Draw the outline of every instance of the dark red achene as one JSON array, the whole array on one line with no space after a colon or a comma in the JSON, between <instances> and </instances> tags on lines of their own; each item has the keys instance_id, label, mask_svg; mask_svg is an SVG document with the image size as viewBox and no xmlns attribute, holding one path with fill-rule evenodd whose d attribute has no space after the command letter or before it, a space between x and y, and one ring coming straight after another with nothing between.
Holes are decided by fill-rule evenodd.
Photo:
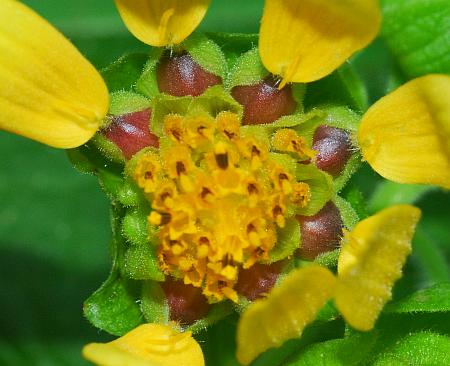
<instances>
[{"instance_id":1,"label":"dark red achene","mask_svg":"<svg viewBox=\"0 0 450 366\"><path fill-rule=\"evenodd\" d=\"M205 70L187 53L177 54L170 56L168 53L163 55L157 67L157 78L158 86L160 91L171 95L180 97L189 95L193 96L197 96L203 93L208 87L222 83L221 78Z\"/></svg>"},{"instance_id":2,"label":"dark red achene","mask_svg":"<svg viewBox=\"0 0 450 366\"><path fill-rule=\"evenodd\" d=\"M243 295L248 299L252 301L258 298L260 298L271 290L275 284L279 276L282 269L283 263L282 261L269 264L263 264L257 263L248 269L240 270L238 281L234 289L239 293L237 294Z\"/></svg>"},{"instance_id":3,"label":"dark red achene","mask_svg":"<svg viewBox=\"0 0 450 366\"><path fill-rule=\"evenodd\" d=\"M158 137L150 132L149 125L151 114L151 109L147 109L140 111L113 117L111 124L102 132L108 139L116 144L120 149L125 157L129 159L136 153L145 147L150 146L159 147L159 142Z\"/></svg>"},{"instance_id":4,"label":"dark red achene","mask_svg":"<svg viewBox=\"0 0 450 366\"><path fill-rule=\"evenodd\" d=\"M210 307L206 298L202 293L201 288L198 288L191 285L186 285L181 281L166 278L166 280L161 285L166 296L169 308L170 321L171 320L177 321L184 325L188 325L191 324L207 315Z\"/></svg>"},{"instance_id":5,"label":"dark red achene","mask_svg":"<svg viewBox=\"0 0 450 366\"><path fill-rule=\"evenodd\" d=\"M338 247L343 234L343 222L338 208L330 200L318 213L312 216L296 216L300 224L301 236L301 246L297 253L302 259L311 260L315 259L320 254L332 250Z\"/></svg>"},{"instance_id":6,"label":"dark red achene","mask_svg":"<svg viewBox=\"0 0 450 366\"><path fill-rule=\"evenodd\" d=\"M254 85L244 86L235 86L231 91L232 96L244 107L243 124L259 124L270 123L285 115L292 114L296 108L296 103L292 94L292 90L290 85L286 85L283 89L279 90L275 79L271 75L259 83Z\"/></svg>"},{"instance_id":7,"label":"dark red achene","mask_svg":"<svg viewBox=\"0 0 450 366\"><path fill-rule=\"evenodd\" d=\"M334 176L338 176L342 171L351 155L352 151L352 146L350 137L348 132L342 129L328 126L326 125L321 125L316 130L313 139L312 149L318 152L316 159L316 164L318 168L327 172Z\"/></svg>"}]
</instances>

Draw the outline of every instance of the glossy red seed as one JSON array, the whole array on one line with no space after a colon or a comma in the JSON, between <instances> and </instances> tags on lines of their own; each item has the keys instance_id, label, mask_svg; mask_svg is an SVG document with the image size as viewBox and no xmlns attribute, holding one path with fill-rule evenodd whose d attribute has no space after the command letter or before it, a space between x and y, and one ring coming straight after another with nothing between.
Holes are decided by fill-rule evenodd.
<instances>
[{"instance_id":1,"label":"glossy red seed","mask_svg":"<svg viewBox=\"0 0 450 366\"><path fill-rule=\"evenodd\" d=\"M275 284L279 276L283 266L283 262L281 261L270 264L263 264L257 263L248 269L244 269L239 272L239 277L235 289L238 293L244 296L248 299L252 301L258 298L260 298L271 290Z\"/></svg>"},{"instance_id":2,"label":"glossy red seed","mask_svg":"<svg viewBox=\"0 0 450 366\"><path fill-rule=\"evenodd\" d=\"M171 320L177 321L184 325L188 325L191 324L207 315L210 307L205 296L202 293L201 288L198 288L191 285L186 285L181 281L166 278L166 281L161 285L166 296L169 308L170 321Z\"/></svg>"},{"instance_id":3,"label":"glossy red seed","mask_svg":"<svg viewBox=\"0 0 450 366\"><path fill-rule=\"evenodd\" d=\"M150 146L159 147L159 142L158 137L150 132L149 126L151 114L150 108L145 110L113 117L112 123L102 133L119 147L125 157L129 159L136 153L145 147Z\"/></svg>"},{"instance_id":4,"label":"glossy red seed","mask_svg":"<svg viewBox=\"0 0 450 366\"><path fill-rule=\"evenodd\" d=\"M332 250L338 247L343 234L343 222L338 209L330 200L318 213L312 216L297 216L298 221L300 222L301 236L301 246L297 253L302 259L311 260L315 259L320 254Z\"/></svg>"},{"instance_id":5,"label":"glossy red seed","mask_svg":"<svg viewBox=\"0 0 450 366\"><path fill-rule=\"evenodd\" d=\"M237 86L232 89L231 93L235 100L239 102L244 107L243 124L259 124L270 123L285 115L292 114L296 108L296 103L293 97L291 86L287 85L280 91L276 85L276 80L272 77L268 77L257 85L243 86Z\"/></svg>"},{"instance_id":6,"label":"glossy red seed","mask_svg":"<svg viewBox=\"0 0 450 366\"><path fill-rule=\"evenodd\" d=\"M312 148L318 152L316 159L316 164L318 168L327 172L334 176L338 176L344 168L348 160L351 156L352 148L351 140L348 132L342 129L331 127L326 125L322 125L317 128L314 135Z\"/></svg>"},{"instance_id":7,"label":"glossy red seed","mask_svg":"<svg viewBox=\"0 0 450 366\"><path fill-rule=\"evenodd\" d=\"M160 91L174 96L197 96L203 93L208 87L222 83L221 78L205 70L187 53L170 56L167 54L162 57L157 67L157 78L158 86Z\"/></svg>"}]
</instances>

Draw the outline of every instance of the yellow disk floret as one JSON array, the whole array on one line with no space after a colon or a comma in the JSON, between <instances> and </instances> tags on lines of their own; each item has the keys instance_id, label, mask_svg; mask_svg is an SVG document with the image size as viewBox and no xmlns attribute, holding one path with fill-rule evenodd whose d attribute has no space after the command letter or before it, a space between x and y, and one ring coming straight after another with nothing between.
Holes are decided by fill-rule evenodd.
<instances>
[{"instance_id":1,"label":"yellow disk floret","mask_svg":"<svg viewBox=\"0 0 450 366\"><path fill-rule=\"evenodd\" d=\"M152 211L148 219L150 225L159 226L159 259L161 268L167 273L183 279L185 283L203 288L203 293L213 302L227 298L237 302L238 296L234 288L238 278L240 268L250 268L255 262L270 261L270 252L277 242L277 228L284 228L286 218L293 216L295 206L304 207L309 200L309 185L295 180L294 176L271 156L269 142L254 136L241 136L240 123L236 114L222 111L215 119L209 116L184 117L177 115L168 115L165 119L165 135L161 140L160 153L148 152L142 155L136 165L135 178L138 184L147 194L152 203Z\"/></svg>"}]
</instances>

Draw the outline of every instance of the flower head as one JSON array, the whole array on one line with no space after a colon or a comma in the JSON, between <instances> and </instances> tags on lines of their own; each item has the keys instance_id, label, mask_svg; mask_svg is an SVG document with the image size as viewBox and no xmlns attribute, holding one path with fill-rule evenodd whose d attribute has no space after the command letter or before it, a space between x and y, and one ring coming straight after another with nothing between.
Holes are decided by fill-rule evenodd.
<instances>
[{"instance_id":1,"label":"flower head","mask_svg":"<svg viewBox=\"0 0 450 366\"><path fill-rule=\"evenodd\" d=\"M147 193L153 209L149 217L149 224L159 226L159 259L162 267L167 274L183 278L184 282L204 289L204 294L213 302L228 298L237 302L238 296L234 288L241 268L248 268L258 262L270 261L270 253L276 243L277 228L284 228L287 219L293 216L297 207L305 207L308 203L310 193L308 184L296 181L292 174L276 159L278 154L272 153L268 142L255 136L245 136L245 130L239 130L238 116L229 112L220 112L215 119L210 116L183 117L178 115L167 115L164 120L164 128L167 134L160 142L164 147L158 154L153 150L138 155L134 176L140 187ZM303 144L296 133L290 138L297 145L296 154ZM289 150L290 142L286 142L286 146L274 145L279 150ZM300 157L305 156L301 150Z\"/></svg>"}]
</instances>

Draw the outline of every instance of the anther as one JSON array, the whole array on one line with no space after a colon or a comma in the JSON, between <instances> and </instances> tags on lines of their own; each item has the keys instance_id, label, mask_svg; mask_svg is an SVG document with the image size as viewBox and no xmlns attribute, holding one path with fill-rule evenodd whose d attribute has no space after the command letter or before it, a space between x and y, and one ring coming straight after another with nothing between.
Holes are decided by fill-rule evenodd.
<instances>
[{"instance_id":1,"label":"anther","mask_svg":"<svg viewBox=\"0 0 450 366\"><path fill-rule=\"evenodd\" d=\"M224 170L228 168L229 163L228 158L228 154L226 153L222 153L220 154L215 154L216 164L217 162L218 167Z\"/></svg>"}]
</instances>

